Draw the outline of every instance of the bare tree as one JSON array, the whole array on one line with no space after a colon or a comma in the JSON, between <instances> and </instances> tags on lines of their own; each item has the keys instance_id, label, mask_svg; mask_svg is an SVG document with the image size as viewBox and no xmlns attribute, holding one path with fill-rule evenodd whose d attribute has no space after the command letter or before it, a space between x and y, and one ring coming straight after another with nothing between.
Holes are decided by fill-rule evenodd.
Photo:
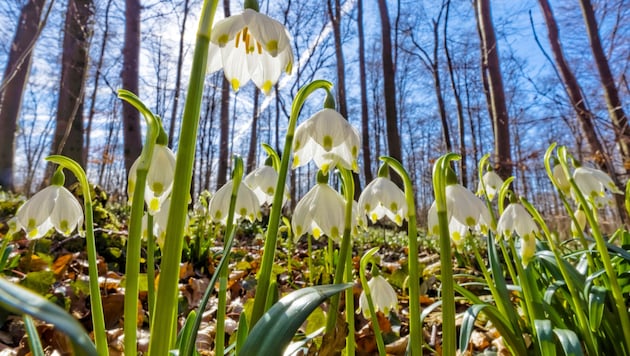
<instances>
[{"instance_id":1,"label":"bare tree","mask_svg":"<svg viewBox=\"0 0 630 356\"><path fill-rule=\"evenodd\" d=\"M369 131L369 122L368 107L365 51L365 44L363 18L363 0L358 0L357 6L358 8L358 18L357 23L359 54L359 75L361 98L361 119L363 166L363 171L366 182L371 182L373 179L371 156L371 151Z\"/></svg>"},{"instance_id":2,"label":"bare tree","mask_svg":"<svg viewBox=\"0 0 630 356\"><path fill-rule=\"evenodd\" d=\"M511 156L511 147L509 121L500 65L498 49L489 0L474 0L474 6L479 34L483 65L483 69L482 76L487 79L488 87L488 96L490 100L488 103L488 108L492 118L494 133L495 168L497 173L504 179L512 175L513 166Z\"/></svg>"},{"instance_id":3,"label":"bare tree","mask_svg":"<svg viewBox=\"0 0 630 356\"><path fill-rule=\"evenodd\" d=\"M71 0L68 4L65 21L61 75L56 118L56 126L53 141L52 152L66 156L85 166L83 150L83 104L89 55L88 57L89 47L92 35L92 17L94 13L94 6L92 0Z\"/></svg>"},{"instance_id":4,"label":"bare tree","mask_svg":"<svg viewBox=\"0 0 630 356\"><path fill-rule=\"evenodd\" d=\"M387 127L386 127L388 150L391 157L402 163L402 153L400 135L398 124L396 104L396 95L395 72L392 55L391 27L387 7L386 0L378 0L382 32L382 51L383 89L383 93L385 101L385 112ZM392 175L392 179L402 188L402 181L398 175Z\"/></svg>"},{"instance_id":5,"label":"bare tree","mask_svg":"<svg viewBox=\"0 0 630 356\"><path fill-rule=\"evenodd\" d=\"M0 88L0 143L0 187L9 190L14 190L13 172L15 137L17 122L22 102L22 98L30 69L32 57L32 50L39 33L40 19L45 2L45 0L29 0L21 10L20 19L11 46L7 63L5 69L2 84Z\"/></svg>"},{"instance_id":6,"label":"bare tree","mask_svg":"<svg viewBox=\"0 0 630 356\"><path fill-rule=\"evenodd\" d=\"M599 33L599 27L590 0L580 0L580 4L590 44L591 49L600 78L601 84L604 91L604 96L607 106L610 118L614 127L615 135L623 161L626 173L630 173L630 127L628 124L628 119L624 111L607 58L602 45Z\"/></svg>"},{"instance_id":7,"label":"bare tree","mask_svg":"<svg viewBox=\"0 0 630 356\"><path fill-rule=\"evenodd\" d=\"M123 51L123 67L121 75L122 83L123 88L139 95L139 73L140 33L140 19L141 13L140 0L125 0L125 39ZM128 175L131 166L140 154L142 149L140 119L138 111L128 103L124 102L122 107L123 123L124 151L125 168Z\"/></svg>"},{"instance_id":8,"label":"bare tree","mask_svg":"<svg viewBox=\"0 0 630 356\"><path fill-rule=\"evenodd\" d=\"M259 103L260 91L257 87L254 90L254 97L251 129L249 146L248 151L246 162L246 168L248 172L250 172L255 169L256 161L256 154L258 143L257 136L258 138L258 122L260 114L259 109Z\"/></svg>"},{"instance_id":9,"label":"bare tree","mask_svg":"<svg viewBox=\"0 0 630 356\"><path fill-rule=\"evenodd\" d=\"M184 55L184 38L187 21L190 9L189 0L184 0L183 11L183 17L180 29L179 40L179 46L177 64L175 85L174 90L173 103L168 133L168 146L172 148L173 146L174 133L177 120L178 105L180 96L181 78Z\"/></svg>"},{"instance_id":10,"label":"bare tree","mask_svg":"<svg viewBox=\"0 0 630 356\"><path fill-rule=\"evenodd\" d=\"M230 122L229 108L230 104L230 84L227 79L223 76L221 91L220 124L220 135L218 164L216 188L217 190L226 183L229 159L229 144ZM224 0L223 2L224 14L226 18L230 16L230 0Z\"/></svg>"}]
</instances>

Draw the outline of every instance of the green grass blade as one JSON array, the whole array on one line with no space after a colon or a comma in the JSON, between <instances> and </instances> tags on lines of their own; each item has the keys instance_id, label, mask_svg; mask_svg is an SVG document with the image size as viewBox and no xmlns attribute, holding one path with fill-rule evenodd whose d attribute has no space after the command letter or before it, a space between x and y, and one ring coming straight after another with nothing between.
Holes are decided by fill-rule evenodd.
<instances>
[{"instance_id":1,"label":"green grass blade","mask_svg":"<svg viewBox=\"0 0 630 356\"><path fill-rule=\"evenodd\" d=\"M296 331L302 324L314 309L320 305L327 298L352 286L352 284L338 284L336 285L325 285L305 288L297 290L289 294L282 298L268 310L256 324L250 333L245 343L240 351L239 355L255 356L259 355L264 356L282 355L283 351L291 341Z\"/></svg>"},{"instance_id":2,"label":"green grass blade","mask_svg":"<svg viewBox=\"0 0 630 356\"><path fill-rule=\"evenodd\" d=\"M27 314L35 317L53 325L59 330L67 335L76 348L81 349L81 354L86 356L97 355L96 348L85 331L81 324L63 309L37 294L30 291L18 285L12 283L3 278L0 278L0 305L5 308L20 315Z\"/></svg>"},{"instance_id":3,"label":"green grass blade","mask_svg":"<svg viewBox=\"0 0 630 356\"><path fill-rule=\"evenodd\" d=\"M592 331L595 332L599 330L602 320L606 298L607 291L606 288L598 286L593 286L589 292L588 310L589 320L589 326Z\"/></svg>"}]
</instances>

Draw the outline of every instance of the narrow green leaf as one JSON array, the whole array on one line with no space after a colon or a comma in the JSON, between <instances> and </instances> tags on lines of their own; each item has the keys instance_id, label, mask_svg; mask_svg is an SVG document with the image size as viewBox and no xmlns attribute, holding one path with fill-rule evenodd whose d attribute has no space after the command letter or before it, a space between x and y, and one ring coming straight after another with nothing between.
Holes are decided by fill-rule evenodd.
<instances>
[{"instance_id":1,"label":"narrow green leaf","mask_svg":"<svg viewBox=\"0 0 630 356\"><path fill-rule=\"evenodd\" d=\"M81 354L90 356L97 354L95 346L79 322L70 315L66 311L37 294L30 291L18 285L12 283L3 278L0 278L0 305L5 308L18 314L27 314L35 317L53 325L68 336L76 348L81 349Z\"/></svg>"},{"instance_id":2,"label":"narrow green leaf","mask_svg":"<svg viewBox=\"0 0 630 356\"><path fill-rule=\"evenodd\" d=\"M236 350L236 354L238 355L247 338L249 332L249 328L246 315L242 313L240 318L239 319L239 323L237 331Z\"/></svg>"},{"instance_id":3,"label":"narrow green leaf","mask_svg":"<svg viewBox=\"0 0 630 356\"><path fill-rule=\"evenodd\" d=\"M179 351L179 354L185 354L183 349L191 337L196 339L196 335L192 335L192 331L197 312L193 309L187 316L184 324L177 337L176 346ZM194 341L191 342L194 344Z\"/></svg>"},{"instance_id":4,"label":"narrow green leaf","mask_svg":"<svg viewBox=\"0 0 630 356\"><path fill-rule=\"evenodd\" d=\"M497 329L503 338L506 345L514 354L521 355L527 355L526 347L524 343L522 335L516 334L512 328L512 324L500 312L495 306L488 304L476 304L468 308L464 314L463 317L459 342L459 350L466 350L473 330L475 321L479 313L483 311L484 313Z\"/></svg>"},{"instance_id":5,"label":"narrow green leaf","mask_svg":"<svg viewBox=\"0 0 630 356\"><path fill-rule=\"evenodd\" d=\"M560 345L567 356L578 356L583 355L583 353L580 341L577 335L573 331L566 329L560 329L556 328L553 331L558 339Z\"/></svg>"},{"instance_id":6,"label":"narrow green leaf","mask_svg":"<svg viewBox=\"0 0 630 356\"><path fill-rule=\"evenodd\" d=\"M25 325L26 333L28 336L28 341L30 352L33 356L44 356L44 352L38 332L34 322L30 315L24 315L23 320Z\"/></svg>"},{"instance_id":7,"label":"narrow green leaf","mask_svg":"<svg viewBox=\"0 0 630 356\"><path fill-rule=\"evenodd\" d=\"M556 356L556 349L555 344L553 338L553 329L552 324L550 320L543 320L537 319L534 321L534 325L536 332L537 338L537 342L541 352L541 355L550 356Z\"/></svg>"},{"instance_id":8,"label":"narrow green leaf","mask_svg":"<svg viewBox=\"0 0 630 356\"><path fill-rule=\"evenodd\" d=\"M352 284L338 284L334 285L325 285L305 288L297 290L283 297L266 312L251 331L239 354L250 356L262 355L266 356L281 355L293 337L296 331L312 311L326 299L333 295L342 291L352 286Z\"/></svg>"},{"instance_id":9,"label":"narrow green leaf","mask_svg":"<svg viewBox=\"0 0 630 356\"><path fill-rule=\"evenodd\" d=\"M590 329L594 332L598 331L601 324L607 292L606 288L599 286L593 286L589 292L588 309L589 321L589 325Z\"/></svg>"}]
</instances>

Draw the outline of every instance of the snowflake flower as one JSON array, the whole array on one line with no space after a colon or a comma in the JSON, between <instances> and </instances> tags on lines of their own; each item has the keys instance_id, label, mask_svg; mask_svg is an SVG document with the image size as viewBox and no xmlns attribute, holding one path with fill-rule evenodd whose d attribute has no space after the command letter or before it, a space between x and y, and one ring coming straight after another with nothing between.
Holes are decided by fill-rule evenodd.
<instances>
[{"instance_id":1,"label":"snowflake flower","mask_svg":"<svg viewBox=\"0 0 630 356\"><path fill-rule=\"evenodd\" d=\"M375 311L375 312L382 311L386 316L390 310L395 308L398 302L396 292L386 279L379 275L373 277L367 282ZM357 309L357 313L362 311L365 318L371 318L367 297L365 291L363 291L360 296L359 303L359 308Z\"/></svg>"},{"instance_id":2,"label":"snowflake flower","mask_svg":"<svg viewBox=\"0 0 630 356\"><path fill-rule=\"evenodd\" d=\"M71 232L80 227L83 223L83 211L81 205L71 192L61 185L51 185L38 192L21 206L16 213L17 222L17 226L25 230L29 239L35 239L44 236L48 231L54 227L57 231L65 236L69 236Z\"/></svg>"},{"instance_id":3,"label":"snowflake flower","mask_svg":"<svg viewBox=\"0 0 630 356\"><path fill-rule=\"evenodd\" d=\"M377 177L365 187L359 198L358 204L360 213L367 215L373 223L381 219L386 216L400 227L407 214L407 205L405 195L399 187L388 178L381 177Z\"/></svg>"}]
</instances>

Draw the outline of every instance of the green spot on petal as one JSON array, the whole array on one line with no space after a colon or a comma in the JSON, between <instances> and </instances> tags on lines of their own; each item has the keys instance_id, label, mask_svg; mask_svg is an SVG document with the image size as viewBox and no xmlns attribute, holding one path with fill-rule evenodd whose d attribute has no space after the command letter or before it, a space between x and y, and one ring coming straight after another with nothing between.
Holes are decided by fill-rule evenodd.
<instances>
[{"instance_id":1,"label":"green spot on petal","mask_svg":"<svg viewBox=\"0 0 630 356\"><path fill-rule=\"evenodd\" d=\"M240 86L240 82L236 78L232 78L234 79L231 79L231 84L232 88L235 92L239 90Z\"/></svg>"},{"instance_id":2,"label":"green spot on petal","mask_svg":"<svg viewBox=\"0 0 630 356\"><path fill-rule=\"evenodd\" d=\"M270 93L273 85L271 81L268 80L263 83L261 90L267 95Z\"/></svg>"},{"instance_id":3,"label":"green spot on petal","mask_svg":"<svg viewBox=\"0 0 630 356\"><path fill-rule=\"evenodd\" d=\"M222 47L226 45L229 40L229 36L227 34L223 34L219 36L217 40L219 46Z\"/></svg>"},{"instance_id":4,"label":"green spot on petal","mask_svg":"<svg viewBox=\"0 0 630 356\"><path fill-rule=\"evenodd\" d=\"M277 54L278 46L278 41L276 40L272 40L266 43L266 50L274 55Z\"/></svg>"},{"instance_id":5,"label":"green spot on petal","mask_svg":"<svg viewBox=\"0 0 630 356\"><path fill-rule=\"evenodd\" d=\"M327 152L331 150L333 146L333 140L331 136L327 135L323 137L323 147Z\"/></svg>"}]
</instances>

